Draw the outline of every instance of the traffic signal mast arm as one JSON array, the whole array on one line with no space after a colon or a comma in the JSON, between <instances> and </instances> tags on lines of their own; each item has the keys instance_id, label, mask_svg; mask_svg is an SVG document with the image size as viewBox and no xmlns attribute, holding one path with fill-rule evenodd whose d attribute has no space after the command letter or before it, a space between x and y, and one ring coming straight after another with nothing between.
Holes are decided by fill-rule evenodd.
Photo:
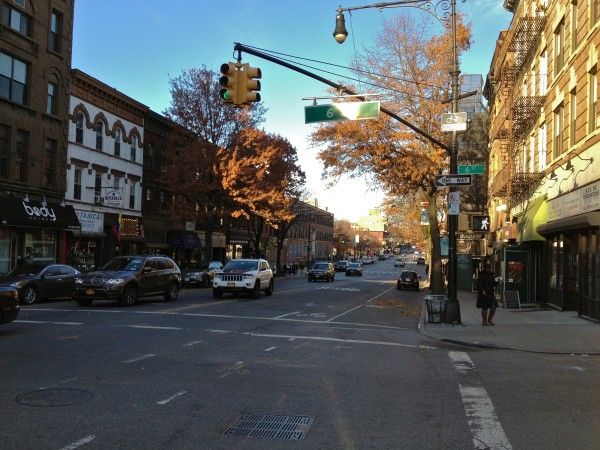
<instances>
[{"instance_id":1,"label":"traffic signal mast arm","mask_svg":"<svg viewBox=\"0 0 600 450\"><path fill-rule=\"evenodd\" d=\"M247 53L272 62L307 76L335 88L340 91L347 94L357 96L355 92L341 85L299 67L262 52L246 46L240 43L235 43L234 47L234 51ZM386 108L382 107L379 109L389 116L397 120L401 123L414 131L436 145L450 152L451 148L426 132L417 127ZM366 100L364 97L358 96L359 99Z\"/></svg>"}]
</instances>

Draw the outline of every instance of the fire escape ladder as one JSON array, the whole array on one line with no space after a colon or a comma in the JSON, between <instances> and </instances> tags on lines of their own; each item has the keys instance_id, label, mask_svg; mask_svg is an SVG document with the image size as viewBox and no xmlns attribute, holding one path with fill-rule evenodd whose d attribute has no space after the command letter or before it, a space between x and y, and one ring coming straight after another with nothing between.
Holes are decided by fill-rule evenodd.
<instances>
[{"instance_id":1,"label":"fire escape ladder","mask_svg":"<svg viewBox=\"0 0 600 450\"><path fill-rule=\"evenodd\" d=\"M529 16L520 17L515 27L515 31L509 44L508 50L516 53L514 61L517 70L521 70L537 45L541 36L544 27L546 22L546 17L542 15L533 17Z\"/></svg>"},{"instance_id":2,"label":"fire escape ladder","mask_svg":"<svg viewBox=\"0 0 600 450\"><path fill-rule=\"evenodd\" d=\"M520 140L531 130L540 114L545 101L545 96L528 96L517 98L512 109L513 113L513 134L516 142Z\"/></svg>"}]
</instances>

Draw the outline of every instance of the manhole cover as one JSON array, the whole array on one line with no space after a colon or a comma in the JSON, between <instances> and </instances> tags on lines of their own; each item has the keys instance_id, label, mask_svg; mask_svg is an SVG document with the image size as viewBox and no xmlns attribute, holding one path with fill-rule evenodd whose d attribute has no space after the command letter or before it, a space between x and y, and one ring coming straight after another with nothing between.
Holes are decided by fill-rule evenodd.
<instances>
[{"instance_id":1,"label":"manhole cover","mask_svg":"<svg viewBox=\"0 0 600 450\"><path fill-rule=\"evenodd\" d=\"M302 416L270 415L269 414L239 414L223 433L225 435L243 437L260 437L276 439L293 440L299 440L304 438L314 420L314 417Z\"/></svg>"},{"instance_id":2,"label":"manhole cover","mask_svg":"<svg viewBox=\"0 0 600 450\"><path fill-rule=\"evenodd\" d=\"M91 392L86 390L65 388L63 389L41 389L21 394L16 397L15 401L20 404L28 406L45 407L54 407L65 406L83 403L91 400L95 395Z\"/></svg>"}]
</instances>

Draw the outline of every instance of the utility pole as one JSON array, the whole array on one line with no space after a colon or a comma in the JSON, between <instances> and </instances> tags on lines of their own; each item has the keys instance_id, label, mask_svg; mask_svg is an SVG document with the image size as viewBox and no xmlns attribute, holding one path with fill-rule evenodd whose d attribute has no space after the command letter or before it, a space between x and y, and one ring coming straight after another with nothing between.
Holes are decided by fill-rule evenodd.
<instances>
[{"instance_id":1,"label":"utility pole","mask_svg":"<svg viewBox=\"0 0 600 450\"><path fill-rule=\"evenodd\" d=\"M448 301L446 315L446 322L450 323L454 322L461 323L460 308L457 297L457 256L456 237L458 216L448 214L448 225L449 243L448 254L449 258L448 271ZM459 79L460 71L458 61L456 23L456 0L451 0L451 14L453 65L450 73L451 77L452 99L452 113L458 112L459 100ZM458 143L457 130L452 131L452 139L450 151L450 173L453 174L457 173L458 167ZM451 186L449 192L453 192L458 188Z\"/></svg>"}]
</instances>

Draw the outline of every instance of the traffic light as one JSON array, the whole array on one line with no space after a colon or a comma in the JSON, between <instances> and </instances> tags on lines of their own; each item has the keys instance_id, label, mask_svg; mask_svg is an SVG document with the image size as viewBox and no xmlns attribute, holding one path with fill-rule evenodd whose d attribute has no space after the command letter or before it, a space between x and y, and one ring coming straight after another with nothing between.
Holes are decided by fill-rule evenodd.
<instances>
[{"instance_id":1,"label":"traffic light","mask_svg":"<svg viewBox=\"0 0 600 450\"><path fill-rule=\"evenodd\" d=\"M231 62L221 64L220 68L221 76L219 80L219 84L221 87L219 94L220 99L225 103L232 103L237 104L237 91L239 88L237 81L239 71L235 63Z\"/></svg>"},{"instance_id":2,"label":"traffic light","mask_svg":"<svg viewBox=\"0 0 600 450\"><path fill-rule=\"evenodd\" d=\"M260 79L262 75L260 68L249 67L249 64L243 64L240 73L240 79L238 89L239 96L238 96L236 104L241 105L260 101L261 99L259 92L261 88Z\"/></svg>"}]
</instances>

